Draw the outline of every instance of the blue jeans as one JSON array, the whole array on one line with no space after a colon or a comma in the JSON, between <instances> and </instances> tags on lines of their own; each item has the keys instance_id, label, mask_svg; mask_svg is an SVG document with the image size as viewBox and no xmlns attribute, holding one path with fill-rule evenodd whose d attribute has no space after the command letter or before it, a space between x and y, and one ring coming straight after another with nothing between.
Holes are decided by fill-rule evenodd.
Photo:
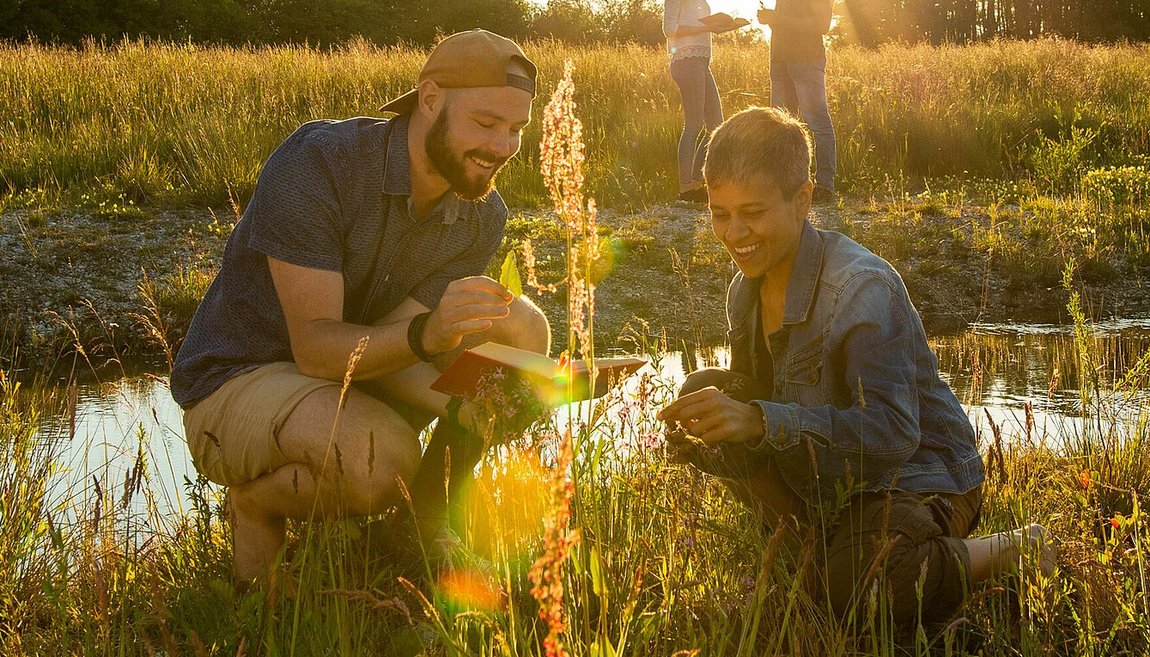
<instances>
[{"instance_id":1,"label":"blue jeans","mask_svg":"<svg viewBox=\"0 0 1150 657\"><path fill-rule=\"evenodd\" d=\"M670 71L672 78L679 88L684 116L684 125L678 145L678 172L680 187L684 188L703 179L702 171L711 132L723 121L721 103L714 78L709 67L709 59L704 57L687 57L670 62ZM700 140L700 132L706 131Z\"/></svg>"},{"instance_id":2,"label":"blue jeans","mask_svg":"<svg viewBox=\"0 0 1150 657\"><path fill-rule=\"evenodd\" d=\"M816 166L815 182L817 186L833 190L836 165L836 142L826 97L825 72L825 60L801 62L784 62L772 61L770 69L771 89L771 105L783 108L800 117L808 126L814 139Z\"/></svg>"}]
</instances>

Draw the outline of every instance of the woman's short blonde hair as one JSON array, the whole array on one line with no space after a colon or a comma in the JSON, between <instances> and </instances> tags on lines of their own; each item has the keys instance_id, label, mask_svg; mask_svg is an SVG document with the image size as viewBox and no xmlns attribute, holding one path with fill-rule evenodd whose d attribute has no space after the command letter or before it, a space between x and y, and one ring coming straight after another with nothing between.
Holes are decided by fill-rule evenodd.
<instances>
[{"instance_id":1,"label":"woman's short blonde hair","mask_svg":"<svg viewBox=\"0 0 1150 657\"><path fill-rule=\"evenodd\" d=\"M810 180L812 148L809 131L802 122L787 112L776 108L752 107L735 114L722 123L712 134L708 148L704 170L705 180L710 187L727 182L746 181L759 174L764 174L777 185L784 198L789 200L801 185Z\"/></svg>"}]
</instances>

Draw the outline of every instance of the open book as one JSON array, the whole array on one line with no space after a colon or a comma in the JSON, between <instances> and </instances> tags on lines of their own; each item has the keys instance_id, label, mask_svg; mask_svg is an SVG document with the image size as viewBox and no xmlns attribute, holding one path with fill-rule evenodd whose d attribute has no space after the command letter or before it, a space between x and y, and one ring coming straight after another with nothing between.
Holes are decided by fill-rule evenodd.
<instances>
[{"instance_id":1,"label":"open book","mask_svg":"<svg viewBox=\"0 0 1150 657\"><path fill-rule=\"evenodd\" d=\"M648 362L643 358L620 357L595 359L597 374L594 386L590 385L588 368L585 361L579 360L564 365L544 355L491 342L487 342L474 348L466 350L431 384L431 389L450 395L475 400L483 397L509 377L517 377L527 381L534 387L539 399L550 405L593 398L603 395L612 383L624 379ZM568 380L572 382L569 395Z\"/></svg>"},{"instance_id":2,"label":"open book","mask_svg":"<svg viewBox=\"0 0 1150 657\"><path fill-rule=\"evenodd\" d=\"M742 18L735 18L724 12L718 12L698 19L700 23L709 28L711 32L717 33L726 32L746 26L750 24L749 20Z\"/></svg>"}]
</instances>

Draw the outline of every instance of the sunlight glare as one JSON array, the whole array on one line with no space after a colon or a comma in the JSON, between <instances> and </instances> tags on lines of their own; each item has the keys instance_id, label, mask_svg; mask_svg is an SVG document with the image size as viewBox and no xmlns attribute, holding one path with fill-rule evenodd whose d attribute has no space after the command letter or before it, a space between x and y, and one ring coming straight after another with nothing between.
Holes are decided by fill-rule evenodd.
<instances>
[{"instance_id":1,"label":"sunlight glare","mask_svg":"<svg viewBox=\"0 0 1150 657\"><path fill-rule=\"evenodd\" d=\"M709 0L708 4L714 12L723 11L731 14L732 16L746 18L752 21L752 26L757 26L756 13L760 6L760 0ZM770 0L762 3L769 7L773 7L775 3L774 0Z\"/></svg>"}]
</instances>

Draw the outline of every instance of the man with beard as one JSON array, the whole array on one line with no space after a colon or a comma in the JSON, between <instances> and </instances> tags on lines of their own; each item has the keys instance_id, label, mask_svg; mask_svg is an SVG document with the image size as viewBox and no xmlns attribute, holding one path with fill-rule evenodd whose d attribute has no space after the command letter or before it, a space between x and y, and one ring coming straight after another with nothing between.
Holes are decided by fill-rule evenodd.
<instances>
[{"instance_id":1,"label":"man with beard","mask_svg":"<svg viewBox=\"0 0 1150 657\"><path fill-rule=\"evenodd\" d=\"M546 354L551 336L547 320L535 305L482 275L501 242L507 209L493 185L498 169L517 152L535 92L536 67L514 42L481 29L445 37L427 57L416 88L380 108L399 115L389 120L366 118L306 123L279 146L263 167L253 197L227 242L221 269L198 309L174 364L171 385L174 398L183 408L187 441L196 467L207 479L229 487L236 577L247 582L273 575L285 541L285 520L378 514L410 497L414 526L426 543L446 525L448 495L465 486L484 447L477 428L488 425L483 409L428 389L430 384L463 347L491 340ZM435 416L442 418L422 455L418 433ZM340 386L349 370L353 386Z\"/></svg>"}]
</instances>

